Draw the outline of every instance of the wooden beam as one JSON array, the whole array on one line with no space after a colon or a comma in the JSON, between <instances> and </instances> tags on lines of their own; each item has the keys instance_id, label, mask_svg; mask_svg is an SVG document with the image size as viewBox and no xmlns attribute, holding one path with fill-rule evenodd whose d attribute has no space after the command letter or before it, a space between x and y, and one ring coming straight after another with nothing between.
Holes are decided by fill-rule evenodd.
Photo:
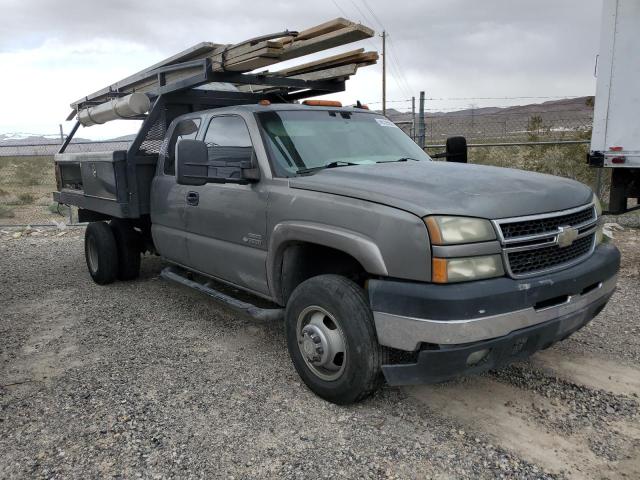
<instances>
[{"instance_id":1,"label":"wooden beam","mask_svg":"<svg viewBox=\"0 0 640 480\"><path fill-rule=\"evenodd\" d=\"M279 40L280 44L283 46L294 41L300 41L316 37L354 24L355 23L343 18L339 17L329 21L301 31L296 37L289 36Z\"/></svg>"},{"instance_id":2,"label":"wooden beam","mask_svg":"<svg viewBox=\"0 0 640 480\"><path fill-rule=\"evenodd\" d=\"M284 48L284 52L279 58L281 61L288 60L346 44L372 37L375 34L373 30L364 26L355 24L350 26L341 28L341 29L320 35L311 39L293 42Z\"/></svg>"},{"instance_id":3,"label":"wooden beam","mask_svg":"<svg viewBox=\"0 0 640 480\"><path fill-rule=\"evenodd\" d=\"M364 49L360 49L340 54L299 65L286 69L275 71L271 75L286 76L290 76L325 69L331 67L356 63L375 62L378 58L377 52L364 52Z\"/></svg>"}]
</instances>

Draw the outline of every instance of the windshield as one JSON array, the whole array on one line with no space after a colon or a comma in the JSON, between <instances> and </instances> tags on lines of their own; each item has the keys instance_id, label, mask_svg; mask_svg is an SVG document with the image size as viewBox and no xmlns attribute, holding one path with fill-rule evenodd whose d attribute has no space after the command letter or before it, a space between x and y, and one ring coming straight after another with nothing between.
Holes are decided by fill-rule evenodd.
<instances>
[{"instance_id":1,"label":"windshield","mask_svg":"<svg viewBox=\"0 0 640 480\"><path fill-rule=\"evenodd\" d=\"M313 172L320 169L343 166L414 160L430 160L429 156L399 128L389 120L381 116L367 113L319 110L315 111L306 110L302 111L273 111L257 113L265 134L265 141L277 176L291 176Z\"/></svg>"}]
</instances>

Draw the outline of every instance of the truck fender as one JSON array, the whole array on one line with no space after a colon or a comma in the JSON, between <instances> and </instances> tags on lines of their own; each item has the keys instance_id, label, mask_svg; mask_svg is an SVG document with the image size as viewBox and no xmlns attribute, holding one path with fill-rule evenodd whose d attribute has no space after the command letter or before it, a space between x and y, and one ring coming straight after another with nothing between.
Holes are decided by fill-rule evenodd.
<instances>
[{"instance_id":1,"label":"truck fender","mask_svg":"<svg viewBox=\"0 0 640 480\"><path fill-rule=\"evenodd\" d=\"M382 255L378 247L373 240L357 232L335 226L301 221L285 221L276 225L271 234L267 258L267 266L268 284L272 295L278 302L282 302L281 281L281 270L284 252L289 245L298 242L312 243L336 249L350 255L356 259L369 274L387 276L388 272Z\"/></svg>"}]
</instances>

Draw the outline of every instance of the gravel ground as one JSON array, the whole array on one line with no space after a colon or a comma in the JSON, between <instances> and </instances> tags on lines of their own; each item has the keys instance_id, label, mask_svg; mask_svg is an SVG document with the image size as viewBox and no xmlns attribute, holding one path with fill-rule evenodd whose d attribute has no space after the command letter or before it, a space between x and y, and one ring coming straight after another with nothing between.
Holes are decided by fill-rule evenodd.
<instances>
[{"instance_id":1,"label":"gravel ground","mask_svg":"<svg viewBox=\"0 0 640 480\"><path fill-rule=\"evenodd\" d=\"M356 406L340 407L324 402L310 393L298 378L287 356L282 324L249 322L217 305L207 297L159 279L162 263L158 258L145 258L140 280L103 287L91 283L84 264L81 229L28 231L0 230L0 478L191 478L226 477L349 478L640 478L640 369L640 302L640 231L615 232L624 262L617 293L598 319L566 341L506 370L428 387L384 388L372 398Z\"/></svg>"}]
</instances>

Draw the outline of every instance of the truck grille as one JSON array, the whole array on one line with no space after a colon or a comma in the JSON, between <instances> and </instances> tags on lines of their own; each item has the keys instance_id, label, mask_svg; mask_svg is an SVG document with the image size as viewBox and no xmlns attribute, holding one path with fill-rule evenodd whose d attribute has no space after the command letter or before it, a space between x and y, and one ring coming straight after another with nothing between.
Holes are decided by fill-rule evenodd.
<instances>
[{"instance_id":1,"label":"truck grille","mask_svg":"<svg viewBox=\"0 0 640 480\"><path fill-rule=\"evenodd\" d=\"M509 239L517 237L534 235L556 230L561 226L575 226L583 224L590 221L595 221L595 211L592 207L580 211L555 217L533 219L505 224L501 224L502 234L505 239Z\"/></svg>"},{"instance_id":2,"label":"truck grille","mask_svg":"<svg viewBox=\"0 0 640 480\"><path fill-rule=\"evenodd\" d=\"M594 234L590 234L575 241L571 246L563 248L556 245L532 250L516 251L507 254L508 260L512 274L516 276L547 270L553 267L569 263L588 254L591 250L594 239Z\"/></svg>"},{"instance_id":3,"label":"truck grille","mask_svg":"<svg viewBox=\"0 0 640 480\"><path fill-rule=\"evenodd\" d=\"M595 246L595 232L597 225L597 217L594 204L556 213L507 219L493 221L498 230L503 249L503 257L507 272L514 278L530 276L543 272L558 270L579 262L587 258L592 252ZM574 235L574 240L569 245L561 246L567 230Z\"/></svg>"}]
</instances>

